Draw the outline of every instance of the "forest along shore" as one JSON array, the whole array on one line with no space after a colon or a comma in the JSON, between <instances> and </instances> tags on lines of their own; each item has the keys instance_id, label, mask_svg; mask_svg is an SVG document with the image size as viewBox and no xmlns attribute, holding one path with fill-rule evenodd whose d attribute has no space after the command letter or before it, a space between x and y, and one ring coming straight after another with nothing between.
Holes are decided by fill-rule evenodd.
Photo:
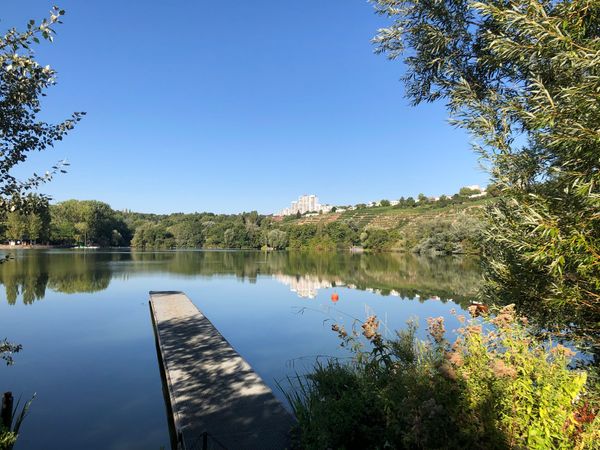
<instances>
[{"instance_id":1,"label":"forest along shore","mask_svg":"<svg viewBox=\"0 0 600 450\"><path fill-rule=\"evenodd\" d=\"M0 240L6 244L10 242L25 242L25 245L2 245L0 249L13 249L88 246L113 247L130 247L140 249L276 249L330 251L356 249L378 252L398 251L425 254L476 254L480 252L483 221L481 217L485 207L496 200L492 195L475 199L457 194L451 197L432 199L420 195L418 201L403 198L394 206L383 200L376 206L359 205L342 207L330 213L297 215L282 217L259 214L255 211L238 214L193 213L151 214L113 210L108 204L97 201L70 200L51 205L42 201L37 202L37 210L26 214L15 212L6 214L0 229Z\"/></svg>"}]
</instances>

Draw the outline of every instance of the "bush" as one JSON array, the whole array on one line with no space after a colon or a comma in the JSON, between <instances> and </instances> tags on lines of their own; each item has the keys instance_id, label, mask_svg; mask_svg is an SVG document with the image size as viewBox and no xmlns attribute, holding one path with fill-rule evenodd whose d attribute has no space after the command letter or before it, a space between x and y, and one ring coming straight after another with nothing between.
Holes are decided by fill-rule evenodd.
<instances>
[{"instance_id":1,"label":"bush","mask_svg":"<svg viewBox=\"0 0 600 450\"><path fill-rule=\"evenodd\" d=\"M475 216L470 216L462 213L459 217L451 221L442 219L438 219L429 223L425 223L419 231L423 235L418 242L411 250L416 253L425 254L469 254L478 253L481 245L484 228L479 218Z\"/></svg>"},{"instance_id":2,"label":"bush","mask_svg":"<svg viewBox=\"0 0 600 450\"><path fill-rule=\"evenodd\" d=\"M568 369L573 352L563 346L533 339L524 319L516 317L511 305L499 311L494 318L466 320L459 316L463 324L454 343L446 341L443 318L428 319L428 339L425 343L415 338L416 326L412 323L393 340L384 340L378 331L379 321L373 316L361 325L361 334L354 328L349 332L337 324L332 327L342 339L342 345L351 348L353 356L351 362L342 363L334 359L319 365L306 378L296 377L295 389L287 395L298 420L298 445L302 448L420 448L424 449L453 448L499 449L504 448L594 448L600 429L600 419L595 417L596 410L586 402L586 372Z\"/></svg>"},{"instance_id":3,"label":"bush","mask_svg":"<svg viewBox=\"0 0 600 450\"><path fill-rule=\"evenodd\" d=\"M369 228L362 232L360 238L364 248L373 251L383 251L390 250L393 245L398 239L397 233L393 231L376 228Z\"/></svg>"}]
</instances>

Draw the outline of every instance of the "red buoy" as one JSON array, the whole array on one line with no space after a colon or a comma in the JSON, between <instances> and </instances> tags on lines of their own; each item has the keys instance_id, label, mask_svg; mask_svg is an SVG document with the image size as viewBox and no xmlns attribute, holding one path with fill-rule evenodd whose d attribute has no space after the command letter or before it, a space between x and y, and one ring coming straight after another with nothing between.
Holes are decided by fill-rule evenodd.
<instances>
[{"instance_id":1,"label":"red buoy","mask_svg":"<svg viewBox=\"0 0 600 450\"><path fill-rule=\"evenodd\" d=\"M336 302L340 299L339 298L338 294L334 292L331 296L331 301L335 303Z\"/></svg>"}]
</instances>

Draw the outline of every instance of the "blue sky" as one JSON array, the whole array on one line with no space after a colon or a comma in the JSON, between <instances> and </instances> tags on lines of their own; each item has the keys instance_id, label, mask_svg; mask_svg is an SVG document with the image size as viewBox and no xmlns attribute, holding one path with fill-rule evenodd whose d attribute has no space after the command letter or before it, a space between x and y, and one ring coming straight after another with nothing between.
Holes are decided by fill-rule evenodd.
<instances>
[{"instance_id":1,"label":"blue sky","mask_svg":"<svg viewBox=\"0 0 600 450\"><path fill-rule=\"evenodd\" d=\"M43 44L36 49L39 61L58 70L58 85L49 90L44 105L44 118L58 121L74 111L87 111L87 116L69 136L52 150L34 156L21 170L43 170L64 157L72 164L68 172L42 188L57 201L73 198L103 200L115 208L149 212L238 212L252 210L269 213L280 209L301 194L317 193L323 203L350 204L424 193L431 195L456 192L463 185L487 183L488 176L482 171L464 133L449 126L443 104L411 107L403 94L401 62L374 55L370 39L385 22L365 0L262 0L222 2L200 0L144 1L87 1L65 0L57 4L67 12L53 45ZM2 30L44 17L58 0L4 0L1 24Z\"/></svg>"}]
</instances>

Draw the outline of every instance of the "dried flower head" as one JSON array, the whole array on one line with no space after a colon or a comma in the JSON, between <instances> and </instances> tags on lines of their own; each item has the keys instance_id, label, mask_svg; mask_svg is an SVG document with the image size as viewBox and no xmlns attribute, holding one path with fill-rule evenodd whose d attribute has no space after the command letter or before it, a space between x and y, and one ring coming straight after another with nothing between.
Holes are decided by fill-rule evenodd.
<instances>
[{"instance_id":1,"label":"dried flower head","mask_svg":"<svg viewBox=\"0 0 600 450\"><path fill-rule=\"evenodd\" d=\"M494 319L491 320L492 323L501 328L506 328L515 321L516 314L515 311L515 306L513 303L502 308Z\"/></svg>"},{"instance_id":2,"label":"dried flower head","mask_svg":"<svg viewBox=\"0 0 600 450\"><path fill-rule=\"evenodd\" d=\"M515 368L511 366L506 364L502 359L495 359L489 364L496 377L501 378L505 377L514 378L517 374Z\"/></svg>"},{"instance_id":3,"label":"dried flower head","mask_svg":"<svg viewBox=\"0 0 600 450\"><path fill-rule=\"evenodd\" d=\"M372 340L379 336L378 330L379 326L379 322L376 316L369 316L363 324L362 323L363 334L367 339Z\"/></svg>"},{"instance_id":4,"label":"dried flower head","mask_svg":"<svg viewBox=\"0 0 600 450\"><path fill-rule=\"evenodd\" d=\"M481 334L482 332L482 326L480 325L468 325L465 330L466 334Z\"/></svg>"},{"instance_id":5,"label":"dried flower head","mask_svg":"<svg viewBox=\"0 0 600 450\"><path fill-rule=\"evenodd\" d=\"M464 362L463 357L461 353L456 351L451 351L446 353L446 358L449 362L455 366L459 367L462 366Z\"/></svg>"},{"instance_id":6,"label":"dried flower head","mask_svg":"<svg viewBox=\"0 0 600 450\"><path fill-rule=\"evenodd\" d=\"M333 330L331 331L337 332L339 337L343 339L345 339L348 335L344 327L342 325L341 327L337 324L333 324L331 328Z\"/></svg>"},{"instance_id":7,"label":"dried flower head","mask_svg":"<svg viewBox=\"0 0 600 450\"><path fill-rule=\"evenodd\" d=\"M444 317L439 317L435 318L427 318L428 327L428 331L430 335L436 343L441 343L444 339L445 332L444 321Z\"/></svg>"},{"instance_id":8,"label":"dried flower head","mask_svg":"<svg viewBox=\"0 0 600 450\"><path fill-rule=\"evenodd\" d=\"M551 349L551 353L552 353L557 356L563 356L569 358L573 357L576 353L570 349L560 344L557 345Z\"/></svg>"}]
</instances>

